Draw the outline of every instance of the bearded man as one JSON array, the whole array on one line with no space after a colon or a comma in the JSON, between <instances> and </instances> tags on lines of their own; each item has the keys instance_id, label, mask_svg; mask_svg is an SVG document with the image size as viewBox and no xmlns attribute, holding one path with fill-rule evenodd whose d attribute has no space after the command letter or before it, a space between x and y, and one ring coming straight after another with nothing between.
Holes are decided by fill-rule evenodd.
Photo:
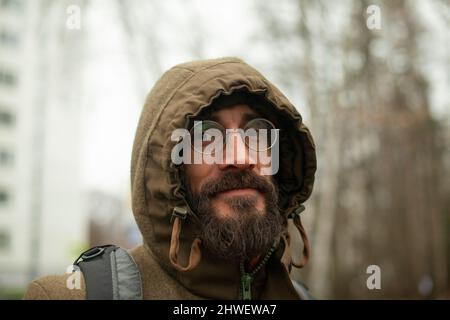
<instances>
[{"instance_id":1,"label":"bearded man","mask_svg":"<svg viewBox=\"0 0 450 320\"><path fill-rule=\"evenodd\" d=\"M137 297L145 299L303 299L308 297L303 288L290 278L291 267L304 267L309 255L309 243L300 219L300 213L312 191L316 166L315 144L298 111L279 90L255 69L236 57L181 63L167 71L156 84L148 96L139 121L132 153L131 176L133 213L143 236L143 244L128 251L136 267L134 279L138 279L141 292ZM40 278L31 283L25 296L28 299L88 299L89 283L95 284L102 275L88 276L84 272L79 290L70 289L67 284L69 275ZM302 259L296 263L291 255L291 236L288 231L289 218L293 221L303 241ZM105 253L98 250L85 256L86 260ZM119 276L115 281L126 287L128 278ZM178 136L174 133L181 129L186 134ZM119 295L115 292L110 296L115 299Z\"/></svg>"}]
</instances>

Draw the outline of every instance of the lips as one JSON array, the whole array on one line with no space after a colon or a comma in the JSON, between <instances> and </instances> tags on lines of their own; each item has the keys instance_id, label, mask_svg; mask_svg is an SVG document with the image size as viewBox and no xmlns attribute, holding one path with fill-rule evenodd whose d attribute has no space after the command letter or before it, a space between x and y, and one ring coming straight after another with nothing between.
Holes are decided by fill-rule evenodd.
<instances>
[{"instance_id":1,"label":"lips","mask_svg":"<svg viewBox=\"0 0 450 320\"><path fill-rule=\"evenodd\" d=\"M260 193L257 189L253 188L234 188L236 189L231 189L220 192L219 194L230 196L247 196L256 195Z\"/></svg>"},{"instance_id":2,"label":"lips","mask_svg":"<svg viewBox=\"0 0 450 320\"><path fill-rule=\"evenodd\" d=\"M238 170L231 170L226 172L220 177L216 179L208 181L202 186L200 192L204 199L211 199L221 194L238 195L260 195L265 196L275 191L275 185L265 178L262 177L251 171L247 170L242 171Z\"/></svg>"}]
</instances>

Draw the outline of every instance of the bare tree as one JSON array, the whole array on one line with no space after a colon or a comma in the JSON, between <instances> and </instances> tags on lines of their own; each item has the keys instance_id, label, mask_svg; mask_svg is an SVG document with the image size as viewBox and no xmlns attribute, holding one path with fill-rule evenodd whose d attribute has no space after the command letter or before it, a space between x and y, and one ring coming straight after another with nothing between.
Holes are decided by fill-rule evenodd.
<instances>
[{"instance_id":1,"label":"bare tree","mask_svg":"<svg viewBox=\"0 0 450 320\"><path fill-rule=\"evenodd\" d=\"M307 222L312 238L313 252L311 264L300 274L319 297L350 298L420 298L441 296L448 288L448 210L445 206L443 173L442 126L433 116L429 103L428 81L421 66L423 57L421 49L426 31L415 4L401 0L376 2L382 11L382 30L369 30L366 24L369 1L357 1L334 4L324 1L295 1L293 24L287 25L270 5L260 4L259 9L267 36L277 50L274 65L284 82L290 84L289 90L301 92L310 116L310 124L317 143L319 167L316 186L306 214ZM382 272L383 290L371 291L366 287L366 268L372 264L380 265Z\"/></svg>"}]
</instances>

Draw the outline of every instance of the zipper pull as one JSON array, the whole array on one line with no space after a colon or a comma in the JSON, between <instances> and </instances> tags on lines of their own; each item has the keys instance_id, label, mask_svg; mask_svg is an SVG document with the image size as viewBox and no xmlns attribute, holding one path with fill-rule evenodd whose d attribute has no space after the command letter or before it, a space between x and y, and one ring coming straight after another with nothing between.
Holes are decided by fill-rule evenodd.
<instances>
[{"instance_id":1,"label":"zipper pull","mask_svg":"<svg viewBox=\"0 0 450 320\"><path fill-rule=\"evenodd\" d=\"M243 300L251 300L251 288L252 276L246 273L244 273L241 278L242 297Z\"/></svg>"}]
</instances>

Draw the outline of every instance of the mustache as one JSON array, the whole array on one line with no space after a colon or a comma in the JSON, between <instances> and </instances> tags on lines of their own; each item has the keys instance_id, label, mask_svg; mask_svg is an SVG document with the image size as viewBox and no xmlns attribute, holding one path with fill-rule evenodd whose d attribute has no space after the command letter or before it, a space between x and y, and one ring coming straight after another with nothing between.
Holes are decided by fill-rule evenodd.
<instances>
[{"instance_id":1,"label":"mustache","mask_svg":"<svg viewBox=\"0 0 450 320\"><path fill-rule=\"evenodd\" d=\"M258 175L252 171L228 171L219 178L211 181L206 182L201 189L201 193L203 197L210 198L214 197L219 193L235 189L252 188L257 190L264 195L276 192L276 187L273 182L266 179Z\"/></svg>"}]
</instances>

